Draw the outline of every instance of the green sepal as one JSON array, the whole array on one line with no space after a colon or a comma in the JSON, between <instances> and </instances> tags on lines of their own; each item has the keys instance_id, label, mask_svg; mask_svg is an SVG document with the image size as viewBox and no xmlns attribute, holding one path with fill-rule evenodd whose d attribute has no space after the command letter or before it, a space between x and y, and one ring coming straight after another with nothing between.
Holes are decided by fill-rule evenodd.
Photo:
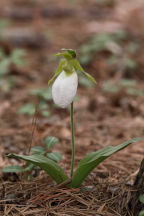
<instances>
[{"instance_id":1,"label":"green sepal","mask_svg":"<svg viewBox=\"0 0 144 216\"><path fill-rule=\"evenodd\" d=\"M48 85L50 85L51 81L52 83L54 79L62 72L63 68L66 63L66 60L65 59L61 59L58 67L53 77L48 81Z\"/></svg>"},{"instance_id":2,"label":"green sepal","mask_svg":"<svg viewBox=\"0 0 144 216\"><path fill-rule=\"evenodd\" d=\"M73 59L73 58L71 54L67 52L68 53L63 52L65 53L57 53L56 55L57 57L62 56L67 60L69 60Z\"/></svg>"},{"instance_id":3,"label":"green sepal","mask_svg":"<svg viewBox=\"0 0 144 216\"><path fill-rule=\"evenodd\" d=\"M96 80L88 73L84 71L84 70L77 59L73 59L72 61L73 67L74 65L75 70L78 70L85 74L89 80L96 84Z\"/></svg>"}]
</instances>

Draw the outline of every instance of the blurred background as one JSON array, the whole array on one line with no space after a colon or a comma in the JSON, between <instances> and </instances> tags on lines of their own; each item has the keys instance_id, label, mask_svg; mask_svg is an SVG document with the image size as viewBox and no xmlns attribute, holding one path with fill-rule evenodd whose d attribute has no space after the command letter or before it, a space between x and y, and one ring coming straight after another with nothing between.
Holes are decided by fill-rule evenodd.
<instances>
[{"instance_id":1,"label":"blurred background","mask_svg":"<svg viewBox=\"0 0 144 216\"><path fill-rule=\"evenodd\" d=\"M43 137L50 135L57 136L60 140L63 150L60 146L56 147L60 152L65 153L64 159L69 160L67 156L71 152L70 136L69 109L60 109L53 104L50 87L48 88L47 83L56 69L59 60L53 55L63 48L68 48L75 49L78 55L80 61L85 70L94 76L97 81L97 85L95 86L81 74L79 74L79 86L75 104L75 111L77 147L77 162L87 151L97 150L103 146L111 144L115 145L134 136L143 136L144 128L144 30L143 22L144 18L144 0L62 0L6 0L0 2L0 145L2 156L0 166L4 168L5 164L16 164L14 160L4 159L4 155L10 152L21 153L26 153L33 138L33 145L43 145ZM130 172L137 167L142 157L143 149L141 144L136 147L132 147L131 159L135 158L135 166L131 166L131 160L129 163L126 156L127 166L131 168ZM36 120L32 121L34 115Z\"/></svg>"}]
</instances>

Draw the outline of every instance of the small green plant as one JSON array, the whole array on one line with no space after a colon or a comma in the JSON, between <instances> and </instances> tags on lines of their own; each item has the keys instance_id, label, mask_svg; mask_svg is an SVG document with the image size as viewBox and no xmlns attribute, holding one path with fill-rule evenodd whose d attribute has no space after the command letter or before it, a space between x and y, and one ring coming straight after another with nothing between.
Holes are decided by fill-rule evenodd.
<instances>
[{"instance_id":1,"label":"small green plant","mask_svg":"<svg viewBox=\"0 0 144 216\"><path fill-rule=\"evenodd\" d=\"M15 77L10 75L9 74L11 64L15 64L14 65L19 67L23 65L24 64L23 57L25 54L24 50L20 49L14 49L11 53L10 55L6 55L3 49L1 47L0 49L0 86L1 90L5 91L9 91L12 87L14 87L16 80L15 82Z\"/></svg>"},{"instance_id":2,"label":"small green plant","mask_svg":"<svg viewBox=\"0 0 144 216\"><path fill-rule=\"evenodd\" d=\"M39 101L38 105L37 110L39 113L40 114L44 117L49 117L50 115L49 104L46 102L51 101L52 101L52 97L51 88L38 88L30 90L29 94L32 95L33 95L37 96L37 100ZM19 114L34 115L35 111L36 111L36 107L35 104L31 103L27 103L25 104L18 109L18 112Z\"/></svg>"},{"instance_id":3,"label":"small green plant","mask_svg":"<svg viewBox=\"0 0 144 216\"><path fill-rule=\"evenodd\" d=\"M109 68L111 67L113 71L114 69L119 72L119 68L123 68L123 71L128 71L126 70L132 71L136 69L137 67L137 62L133 59L133 55L135 55L138 50L140 46L140 42L136 41L127 42L128 34L126 31L119 31L115 33L100 33L95 35L80 47L80 52L81 54L80 61L82 65L87 65L91 63L95 57L96 57L100 58L102 54L102 58L104 58L106 52L106 61L105 61Z\"/></svg>"},{"instance_id":4,"label":"small green plant","mask_svg":"<svg viewBox=\"0 0 144 216\"><path fill-rule=\"evenodd\" d=\"M35 111L35 105L31 103L28 103L19 108L18 113L20 114L33 115L34 115Z\"/></svg>"},{"instance_id":5,"label":"small green plant","mask_svg":"<svg viewBox=\"0 0 144 216\"><path fill-rule=\"evenodd\" d=\"M144 194L142 194L139 198L140 202L144 204ZM138 216L144 216L144 210L143 210L141 211L140 211Z\"/></svg>"},{"instance_id":6,"label":"small green plant","mask_svg":"<svg viewBox=\"0 0 144 216\"><path fill-rule=\"evenodd\" d=\"M51 101L52 99L52 95L51 88L38 88L30 90L30 94L33 95L39 96L37 97L41 100L42 98L42 100Z\"/></svg>"},{"instance_id":7,"label":"small green plant","mask_svg":"<svg viewBox=\"0 0 144 216\"><path fill-rule=\"evenodd\" d=\"M45 156L46 158L50 159L56 163L61 161L62 159L62 155L60 153L56 152L52 152L51 149L54 145L58 143L59 140L55 137L53 137L47 136L44 141L45 145L45 149L43 146L36 146L31 148L30 152L32 157L35 156L37 157L39 155ZM2 169L2 172L5 173L14 173L12 172L21 173L25 173L28 178L29 179L31 180L33 176L32 175L32 171L38 169L38 166L30 162L27 162L25 166L26 167L24 167L17 165L8 166Z\"/></svg>"},{"instance_id":8,"label":"small green plant","mask_svg":"<svg viewBox=\"0 0 144 216\"><path fill-rule=\"evenodd\" d=\"M123 90L128 94L134 96L143 96L144 94L144 89L137 89L136 82L135 80L131 79L122 79L117 82L113 82L109 81L104 82L102 89L105 93L114 93L114 94L118 93L122 90Z\"/></svg>"},{"instance_id":9,"label":"small green plant","mask_svg":"<svg viewBox=\"0 0 144 216\"><path fill-rule=\"evenodd\" d=\"M31 103L27 103L25 104L18 109L18 113L22 115L30 115L30 116L34 115L36 111L36 107L35 104ZM49 105L46 103L48 102L42 101L38 104L37 111L37 112L43 116L44 117L48 117L50 116Z\"/></svg>"},{"instance_id":10,"label":"small green plant","mask_svg":"<svg viewBox=\"0 0 144 216\"><path fill-rule=\"evenodd\" d=\"M11 64L13 64L17 66L19 66L23 65L23 58L22 58L25 54L24 50L20 49L14 49L8 56L5 52L3 47L0 47L0 89L6 92L7 92L12 88L15 86L16 81L14 76L10 75L9 74ZM5 28L10 25L10 21L7 19L1 19L0 22L0 39L3 40L4 40L3 34L2 33Z\"/></svg>"},{"instance_id":11,"label":"small green plant","mask_svg":"<svg viewBox=\"0 0 144 216\"><path fill-rule=\"evenodd\" d=\"M74 101L73 103L77 90L78 83L78 79L77 70L81 71L86 77L94 83L96 83L95 79L91 75L84 71L76 57L76 51L69 49L63 49L63 52L56 54L62 58L54 75L51 80L49 80L48 84L54 81L52 88L52 96L54 101L58 106L62 108L66 108L67 106L71 105L71 110L70 114L71 122L71 129L72 149L71 168L70 175L70 179L64 171L62 167L58 165L55 161L47 157L42 154L35 154L28 156L13 154L9 154L8 157L11 157L24 160L34 165L39 167L44 170L58 183L67 183L68 186L73 188L80 187L82 183L92 170L96 167L103 161L110 156L126 147L131 144L139 141L141 138L135 138L117 146L108 146L96 152L92 152L79 161L77 167L74 172L75 152L75 147L74 126L73 109ZM50 147L54 144L49 143L49 139L48 138L48 147ZM57 157L56 153L54 157Z\"/></svg>"}]
</instances>

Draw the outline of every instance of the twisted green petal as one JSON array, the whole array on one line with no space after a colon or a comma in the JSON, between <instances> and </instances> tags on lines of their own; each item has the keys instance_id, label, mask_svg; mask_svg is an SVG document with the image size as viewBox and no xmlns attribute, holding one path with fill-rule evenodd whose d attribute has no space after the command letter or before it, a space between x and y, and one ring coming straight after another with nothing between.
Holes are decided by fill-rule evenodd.
<instances>
[{"instance_id":1,"label":"twisted green petal","mask_svg":"<svg viewBox=\"0 0 144 216\"><path fill-rule=\"evenodd\" d=\"M77 70L78 70L85 74L89 80L96 84L96 80L88 73L84 71L84 70L77 59L73 59L72 61L74 62L72 63L76 71Z\"/></svg>"},{"instance_id":2,"label":"twisted green petal","mask_svg":"<svg viewBox=\"0 0 144 216\"><path fill-rule=\"evenodd\" d=\"M53 77L48 81L48 85L50 85L51 81L52 83L54 79L60 74L63 69L64 65L66 65L66 60L65 59L61 59L58 67Z\"/></svg>"}]
</instances>

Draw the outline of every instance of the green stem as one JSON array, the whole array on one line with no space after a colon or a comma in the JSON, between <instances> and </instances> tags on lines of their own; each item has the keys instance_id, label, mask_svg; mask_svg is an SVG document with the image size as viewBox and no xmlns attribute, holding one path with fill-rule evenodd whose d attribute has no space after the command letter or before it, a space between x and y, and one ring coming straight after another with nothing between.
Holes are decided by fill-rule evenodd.
<instances>
[{"instance_id":1,"label":"green stem","mask_svg":"<svg viewBox=\"0 0 144 216\"><path fill-rule=\"evenodd\" d=\"M74 161L75 156L75 152L74 137L74 127L73 112L73 101L71 104L71 129L72 143L72 152L71 167L71 178L73 175Z\"/></svg>"}]
</instances>

